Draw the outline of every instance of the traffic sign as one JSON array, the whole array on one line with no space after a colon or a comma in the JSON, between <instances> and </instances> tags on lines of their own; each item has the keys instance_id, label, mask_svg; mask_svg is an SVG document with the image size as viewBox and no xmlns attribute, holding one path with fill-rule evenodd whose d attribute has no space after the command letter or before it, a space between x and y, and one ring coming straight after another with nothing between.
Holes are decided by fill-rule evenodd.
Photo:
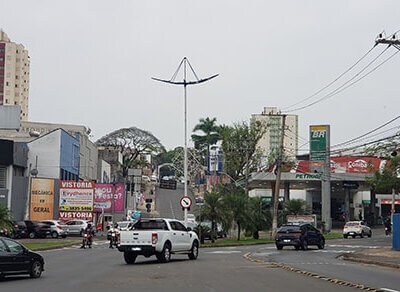
<instances>
[{"instance_id":1,"label":"traffic sign","mask_svg":"<svg viewBox=\"0 0 400 292\"><path fill-rule=\"evenodd\" d=\"M192 204L192 202L191 198L187 196L183 196L180 200L180 204L182 208L190 208Z\"/></svg>"}]
</instances>

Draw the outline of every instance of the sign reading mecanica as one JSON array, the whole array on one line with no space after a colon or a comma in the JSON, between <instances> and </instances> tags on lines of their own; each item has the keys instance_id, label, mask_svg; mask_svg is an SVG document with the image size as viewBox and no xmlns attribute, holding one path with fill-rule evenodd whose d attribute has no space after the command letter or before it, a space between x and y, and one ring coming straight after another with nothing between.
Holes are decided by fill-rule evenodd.
<instances>
[{"instance_id":1,"label":"sign reading mecanica","mask_svg":"<svg viewBox=\"0 0 400 292\"><path fill-rule=\"evenodd\" d=\"M54 191L54 179L36 178L32 178L31 185L31 192L30 215L30 220L38 221L45 220L52 220L53 218Z\"/></svg>"},{"instance_id":2,"label":"sign reading mecanica","mask_svg":"<svg viewBox=\"0 0 400 292\"><path fill-rule=\"evenodd\" d=\"M60 181L60 198L59 211L93 211L94 182L85 181Z\"/></svg>"},{"instance_id":3,"label":"sign reading mecanica","mask_svg":"<svg viewBox=\"0 0 400 292\"><path fill-rule=\"evenodd\" d=\"M310 166L324 166L325 162L327 148L328 138L327 140L328 132L328 127L327 125L323 125L321 126L310 126Z\"/></svg>"}]
</instances>

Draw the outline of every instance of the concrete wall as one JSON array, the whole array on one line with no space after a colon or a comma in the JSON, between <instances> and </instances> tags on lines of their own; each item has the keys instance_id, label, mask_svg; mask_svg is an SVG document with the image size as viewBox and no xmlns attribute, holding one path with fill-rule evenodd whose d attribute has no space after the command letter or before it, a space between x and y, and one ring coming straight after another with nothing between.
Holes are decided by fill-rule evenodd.
<instances>
[{"instance_id":1,"label":"concrete wall","mask_svg":"<svg viewBox=\"0 0 400 292\"><path fill-rule=\"evenodd\" d=\"M18 220L23 220L24 218L27 200L28 198L28 181L29 181L28 177L17 176L13 176L12 179L12 186L11 207L12 215L13 219Z\"/></svg>"},{"instance_id":2,"label":"concrete wall","mask_svg":"<svg viewBox=\"0 0 400 292\"><path fill-rule=\"evenodd\" d=\"M98 151L96 145L90 141L86 135L79 135L80 151L80 164L79 175L80 179L85 180L101 180L98 176Z\"/></svg>"},{"instance_id":3,"label":"concrete wall","mask_svg":"<svg viewBox=\"0 0 400 292\"><path fill-rule=\"evenodd\" d=\"M38 163L37 167L38 171L38 177L43 177L50 178L59 179L60 173L60 159L61 137L61 130L55 131L41 137L33 141L28 143L29 152L28 157L28 166L30 165L32 170L35 166L36 162L36 155L38 158Z\"/></svg>"}]
</instances>

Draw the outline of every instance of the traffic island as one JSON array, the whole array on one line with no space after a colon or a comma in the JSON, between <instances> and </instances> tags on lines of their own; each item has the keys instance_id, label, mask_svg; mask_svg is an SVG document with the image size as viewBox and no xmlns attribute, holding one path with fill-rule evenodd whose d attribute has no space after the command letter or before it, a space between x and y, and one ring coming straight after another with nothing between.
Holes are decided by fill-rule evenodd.
<instances>
[{"instance_id":1,"label":"traffic island","mask_svg":"<svg viewBox=\"0 0 400 292\"><path fill-rule=\"evenodd\" d=\"M339 258L350 261L355 262L367 264L371 264L380 266L393 268L400 269L400 251L393 250L389 247L381 247L383 248L369 249L365 249L363 250L341 255Z\"/></svg>"},{"instance_id":2,"label":"traffic island","mask_svg":"<svg viewBox=\"0 0 400 292\"><path fill-rule=\"evenodd\" d=\"M81 241L64 241L56 242L52 241L54 242L37 242L25 243L24 246L33 251L40 251L56 249L73 246L81 243Z\"/></svg>"}]
</instances>

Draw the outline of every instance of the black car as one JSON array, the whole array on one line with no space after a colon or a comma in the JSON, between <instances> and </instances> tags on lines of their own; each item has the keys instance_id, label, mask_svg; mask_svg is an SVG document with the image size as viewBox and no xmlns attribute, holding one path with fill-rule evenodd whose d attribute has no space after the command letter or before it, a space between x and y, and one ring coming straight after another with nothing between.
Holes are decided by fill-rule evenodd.
<instances>
[{"instance_id":1,"label":"black car","mask_svg":"<svg viewBox=\"0 0 400 292\"><path fill-rule=\"evenodd\" d=\"M32 278L36 278L40 277L44 268L44 260L42 256L29 250L25 247L19 243L11 239L3 237L0 237L0 278L3 278L8 275L29 274Z\"/></svg>"},{"instance_id":2,"label":"black car","mask_svg":"<svg viewBox=\"0 0 400 292\"><path fill-rule=\"evenodd\" d=\"M27 230L27 234L29 238L33 239L34 238L44 238L51 233L51 229L50 225L40 222L33 221L29 220L25 220L24 222L26 226Z\"/></svg>"},{"instance_id":3,"label":"black car","mask_svg":"<svg viewBox=\"0 0 400 292\"><path fill-rule=\"evenodd\" d=\"M24 238L28 236L27 227L24 221L13 221L13 228L11 232L11 237L14 238Z\"/></svg>"},{"instance_id":4,"label":"black car","mask_svg":"<svg viewBox=\"0 0 400 292\"><path fill-rule=\"evenodd\" d=\"M280 250L285 246L294 246L296 250L300 249L307 250L309 245L316 245L319 249L323 249L325 245L325 239L321 232L315 228L310 224L300 224L298 225L283 225L278 231L275 238L275 241L277 249Z\"/></svg>"}]
</instances>

